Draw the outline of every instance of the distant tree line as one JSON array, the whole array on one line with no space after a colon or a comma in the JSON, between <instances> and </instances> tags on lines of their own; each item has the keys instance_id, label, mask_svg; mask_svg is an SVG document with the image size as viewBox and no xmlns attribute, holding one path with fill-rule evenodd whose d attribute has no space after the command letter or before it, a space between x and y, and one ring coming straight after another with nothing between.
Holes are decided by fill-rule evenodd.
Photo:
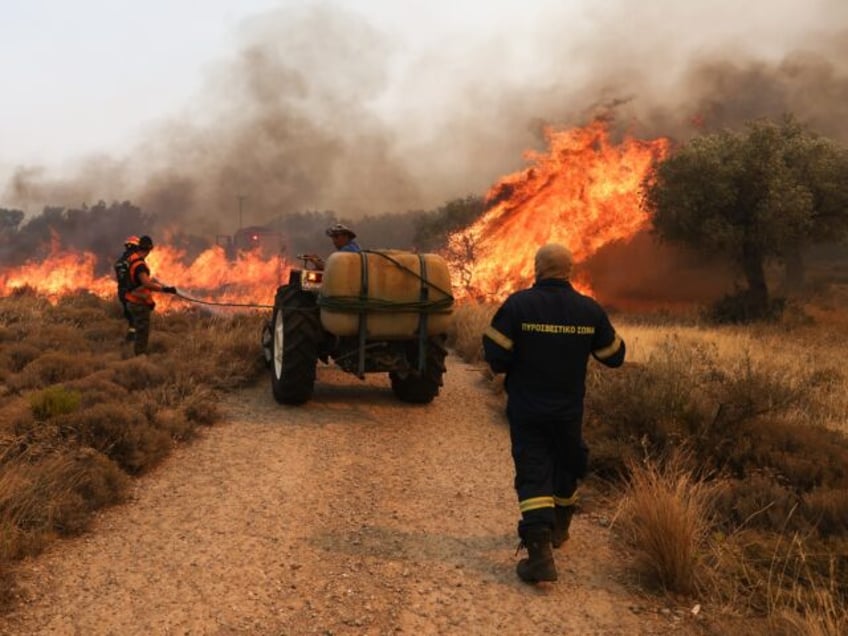
<instances>
[{"instance_id":1,"label":"distant tree line","mask_svg":"<svg viewBox=\"0 0 848 636\"><path fill-rule=\"evenodd\" d=\"M0 208L0 264L7 265L20 264L28 260L44 260L55 244L64 249L91 252L98 256L113 256L120 249L123 238L131 234L149 233L154 220L153 216L145 213L138 207L127 201L108 204L102 201L92 206L83 205L79 208L45 207L41 214L30 218L24 222L25 214L20 210ZM111 266L111 259L106 257L101 274L107 272Z\"/></svg>"},{"instance_id":2,"label":"distant tree line","mask_svg":"<svg viewBox=\"0 0 848 636\"><path fill-rule=\"evenodd\" d=\"M336 214L331 210L297 212L279 216L266 222L265 226L280 231L284 238L287 250L291 255L308 252L324 253L332 248L323 231L333 223L343 223L354 229L358 236L357 240L365 248L378 249L385 248L415 250L422 252L440 251L445 248L450 234L468 226L482 214L485 208L483 197L468 195L449 201L434 210L410 210L403 212L367 215L357 220L352 220Z\"/></svg>"},{"instance_id":3,"label":"distant tree line","mask_svg":"<svg viewBox=\"0 0 848 636\"><path fill-rule=\"evenodd\" d=\"M91 206L83 205L78 208L45 207L41 214L27 218L22 210L0 208L0 265L17 265L29 260L44 260L57 241L63 249L93 252L99 259L103 274L109 271L111 261L120 249L124 238L130 235L148 234L161 241L162 224L155 213L146 212L129 201L108 203L101 201ZM367 248L415 249L421 251L438 251L446 244L448 235L474 221L483 211L483 198L469 195L449 202L434 210L410 210L405 212L368 215L357 220L348 219L330 210L308 210L279 215L266 221L264 227L280 232L286 256L291 260L300 252L326 253L332 249L324 230L338 221L347 224L358 233L361 244ZM170 245L184 249L189 259L214 244L216 237L195 235L169 226L167 240Z\"/></svg>"}]
</instances>

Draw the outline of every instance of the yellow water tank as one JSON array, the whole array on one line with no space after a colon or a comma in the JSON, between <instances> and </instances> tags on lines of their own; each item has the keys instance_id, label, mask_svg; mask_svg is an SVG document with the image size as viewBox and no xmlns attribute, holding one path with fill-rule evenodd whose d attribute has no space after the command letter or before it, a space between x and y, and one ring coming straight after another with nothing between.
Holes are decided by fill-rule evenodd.
<instances>
[{"instance_id":1,"label":"yellow water tank","mask_svg":"<svg viewBox=\"0 0 848 636\"><path fill-rule=\"evenodd\" d=\"M359 334L360 316L364 319L367 338L405 339L416 336L424 315L427 335L445 334L450 324L453 298L450 277L446 262L437 254L421 254L398 250L379 250L357 253L336 251L326 260L321 293L319 299L321 323L326 330L338 336L352 336Z\"/></svg>"}]
</instances>

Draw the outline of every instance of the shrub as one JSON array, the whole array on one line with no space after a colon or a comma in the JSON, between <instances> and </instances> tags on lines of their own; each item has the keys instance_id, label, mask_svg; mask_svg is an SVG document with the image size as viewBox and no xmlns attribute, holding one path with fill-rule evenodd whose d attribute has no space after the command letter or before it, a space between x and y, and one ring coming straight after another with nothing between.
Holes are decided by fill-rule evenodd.
<instances>
[{"instance_id":1,"label":"shrub","mask_svg":"<svg viewBox=\"0 0 848 636\"><path fill-rule=\"evenodd\" d=\"M83 335L86 341L92 345L113 346L117 347L125 342L126 324L122 324L117 322L107 323L99 322L94 324L86 325L83 329Z\"/></svg>"},{"instance_id":2,"label":"shrub","mask_svg":"<svg viewBox=\"0 0 848 636\"><path fill-rule=\"evenodd\" d=\"M109 310L118 307L117 301L106 300L86 290L78 290L76 291L62 295L56 302L53 312L55 315L64 317L73 316L75 311L88 311L97 312L94 316L108 316Z\"/></svg>"},{"instance_id":3,"label":"shrub","mask_svg":"<svg viewBox=\"0 0 848 636\"><path fill-rule=\"evenodd\" d=\"M84 377L96 371L101 367L102 361L89 354L72 353L67 351L51 351L40 356L31 362L17 375L10 377L9 383L15 390L30 389L35 389Z\"/></svg>"},{"instance_id":4,"label":"shrub","mask_svg":"<svg viewBox=\"0 0 848 636\"><path fill-rule=\"evenodd\" d=\"M161 385L168 379L168 371L148 357L144 356L137 356L121 361L112 363L109 367L111 374L110 380L127 391L137 391Z\"/></svg>"},{"instance_id":5,"label":"shrub","mask_svg":"<svg viewBox=\"0 0 848 636\"><path fill-rule=\"evenodd\" d=\"M182 411L171 409L160 409L155 415L155 423L157 427L166 432L173 439L177 441L185 441L193 437L196 429L195 424L187 419L186 415Z\"/></svg>"},{"instance_id":6,"label":"shrub","mask_svg":"<svg viewBox=\"0 0 848 636\"><path fill-rule=\"evenodd\" d=\"M716 488L696 478L687 467L687 458L681 454L674 454L661 464L651 460L628 463L630 477L622 510L621 525L635 547L638 555L637 566L646 581L667 591L690 594L696 591L703 566L702 562L709 526L709 503Z\"/></svg>"},{"instance_id":7,"label":"shrub","mask_svg":"<svg viewBox=\"0 0 848 636\"><path fill-rule=\"evenodd\" d=\"M56 423L61 429L65 437L76 440L79 445L93 448L110 458L128 473L137 474L159 462L169 451L172 445L172 441L168 432L158 428L138 409L122 403L113 402L95 405L89 409L57 418Z\"/></svg>"},{"instance_id":8,"label":"shrub","mask_svg":"<svg viewBox=\"0 0 848 636\"><path fill-rule=\"evenodd\" d=\"M39 296L33 288L28 287L16 288L11 295L0 299L0 324L20 326L27 328L31 325L38 323L50 308L50 303L46 298Z\"/></svg>"},{"instance_id":9,"label":"shrub","mask_svg":"<svg viewBox=\"0 0 848 636\"><path fill-rule=\"evenodd\" d=\"M54 453L39 459L23 457L0 466L0 527L3 531L0 535L0 561L37 551L54 532L63 535L80 533L90 520L90 512L104 506L120 501L127 486L127 478L114 464L98 453L85 449L78 451Z\"/></svg>"},{"instance_id":10,"label":"shrub","mask_svg":"<svg viewBox=\"0 0 848 636\"><path fill-rule=\"evenodd\" d=\"M818 532L822 537L843 536L848 525L848 488L829 490L816 490L803 497L804 514L813 521Z\"/></svg>"},{"instance_id":11,"label":"shrub","mask_svg":"<svg viewBox=\"0 0 848 636\"><path fill-rule=\"evenodd\" d=\"M77 353L90 351L89 346L81 330L74 326L57 321L46 321L42 316L25 334L26 341L36 346L44 352L70 352Z\"/></svg>"},{"instance_id":12,"label":"shrub","mask_svg":"<svg viewBox=\"0 0 848 636\"><path fill-rule=\"evenodd\" d=\"M214 395L211 391L205 390L198 390L184 401L183 411L186 419L190 422L202 425L211 425L218 421L221 415Z\"/></svg>"},{"instance_id":13,"label":"shrub","mask_svg":"<svg viewBox=\"0 0 848 636\"><path fill-rule=\"evenodd\" d=\"M4 367L14 373L18 373L41 354L41 350L29 343L25 342L16 342L4 346L3 358L4 358Z\"/></svg>"},{"instance_id":14,"label":"shrub","mask_svg":"<svg viewBox=\"0 0 848 636\"><path fill-rule=\"evenodd\" d=\"M489 325L496 309L495 305L485 305L472 301L468 301L457 305L454 312L448 337L448 344L465 362L476 363L483 360L482 334Z\"/></svg>"},{"instance_id":15,"label":"shrub","mask_svg":"<svg viewBox=\"0 0 848 636\"><path fill-rule=\"evenodd\" d=\"M0 300L0 377L6 385L0 392L0 580L5 576L7 560L40 551L54 537L83 530L95 509L119 500L130 477L160 462L178 440L190 439L198 425L210 425L220 417L215 388L233 388L254 381L263 368L259 338L264 317L257 314L222 317L199 311L154 314L152 355L121 360L123 323L115 304L84 293L65 297L54 306L30 290L23 290Z\"/></svg>"},{"instance_id":16,"label":"shrub","mask_svg":"<svg viewBox=\"0 0 848 636\"><path fill-rule=\"evenodd\" d=\"M760 321L778 321L783 314L786 304L786 298L775 298L769 299L767 306L763 307L759 300L746 289L736 293L727 295L713 304L707 313L707 319L718 324L745 324Z\"/></svg>"},{"instance_id":17,"label":"shrub","mask_svg":"<svg viewBox=\"0 0 848 636\"><path fill-rule=\"evenodd\" d=\"M6 399L1 402L2 406L0 409L0 453L9 439L16 436L18 428L28 429L35 425L36 420L33 415L31 406L27 396L14 396ZM2 454L0 454L0 463L2 463Z\"/></svg>"},{"instance_id":18,"label":"shrub","mask_svg":"<svg viewBox=\"0 0 848 636\"><path fill-rule=\"evenodd\" d=\"M111 380L112 374L112 369L105 369L89 376L65 383L65 387L77 391L82 395L81 408L89 408L97 404L118 401L122 401L129 409L134 401L133 394L124 387Z\"/></svg>"},{"instance_id":19,"label":"shrub","mask_svg":"<svg viewBox=\"0 0 848 636\"><path fill-rule=\"evenodd\" d=\"M38 392L31 394L29 399L32 412L35 418L41 422L55 416L70 413L75 411L79 408L81 401L81 393L71 390L61 386L52 386Z\"/></svg>"},{"instance_id":20,"label":"shrub","mask_svg":"<svg viewBox=\"0 0 848 636\"><path fill-rule=\"evenodd\" d=\"M171 381L183 387L180 392L190 396L195 385L201 382L215 389L229 390L253 382L265 368L259 343L264 317L257 314L237 316L205 316L193 313L193 330L180 336L170 332L172 319L169 315L161 337L169 342L163 349L169 352L172 363L170 367ZM177 321L177 326L181 328L185 326L184 318Z\"/></svg>"},{"instance_id":21,"label":"shrub","mask_svg":"<svg viewBox=\"0 0 848 636\"><path fill-rule=\"evenodd\" d=\"M81 307L67 308L62 311L57 308L52 317L52 321L58 324L69 325L78 330L83 330L95 325L103 325L110 324L114 322L107 314L102 307L95 308L89 307Z\"/></svg>"}]
</instances>

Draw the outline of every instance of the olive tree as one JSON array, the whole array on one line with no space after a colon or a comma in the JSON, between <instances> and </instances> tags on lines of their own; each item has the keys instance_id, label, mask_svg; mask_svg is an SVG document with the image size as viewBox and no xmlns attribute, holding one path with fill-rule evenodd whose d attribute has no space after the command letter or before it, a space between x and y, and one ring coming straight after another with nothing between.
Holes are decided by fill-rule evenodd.
<instances>
[{"instance_id":1,"label":"olive tree","mask_svg":"<svg viewBox=\"0 0 848 636\"><path fill-rule=\"evenodd\" d=\"M758 318L768 314L771 300L766 278L766 265L771 259L786 264L796 280L802 273L801 253L805 246L826 240L844 239L848 231L848 151L834 142L809 132L789 115L779 122L760 120L749 123L743 132L725 131L699 136L678 148L660 164L644 191L644 202L652 218L654 231L664 240L682 243L700 250L724 255L738 265L746 280L745 303L748 317Z\"/></svg>"}]
</instances>

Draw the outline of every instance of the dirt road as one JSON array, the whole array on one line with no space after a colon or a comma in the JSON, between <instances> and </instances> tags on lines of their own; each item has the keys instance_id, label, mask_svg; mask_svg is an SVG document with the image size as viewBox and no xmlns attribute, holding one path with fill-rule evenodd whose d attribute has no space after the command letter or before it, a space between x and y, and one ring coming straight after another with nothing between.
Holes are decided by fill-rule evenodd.
<instances>
[{"instance_id":1,"label":"dirt road","mask_svg":"<svg viewBox=\"0 0 848 636\"><path fill-rule=\"evenodd\" d=\"M132 501L101 514L85 537L57 543L46 554L21 564L19 604L0 620L0 634L217 634L604 634L652 634L691 633L692 619L679 612L660 611L660 600L639 597L627 583L626 560L597 511L576 516L571 540L557 555L560 581L543 586L523 585L514 574L516 506L502 398L488 390L479 370L450 357L443 392L430 406L411 406L396 402L383 375L362 381L329 367L320 367L314 400L302 407L288 408L275 404L266 381L225 400L225 421L205 431L201 438L175 452L161 467L136 481Z\"/></svg>"}]
</instances>

